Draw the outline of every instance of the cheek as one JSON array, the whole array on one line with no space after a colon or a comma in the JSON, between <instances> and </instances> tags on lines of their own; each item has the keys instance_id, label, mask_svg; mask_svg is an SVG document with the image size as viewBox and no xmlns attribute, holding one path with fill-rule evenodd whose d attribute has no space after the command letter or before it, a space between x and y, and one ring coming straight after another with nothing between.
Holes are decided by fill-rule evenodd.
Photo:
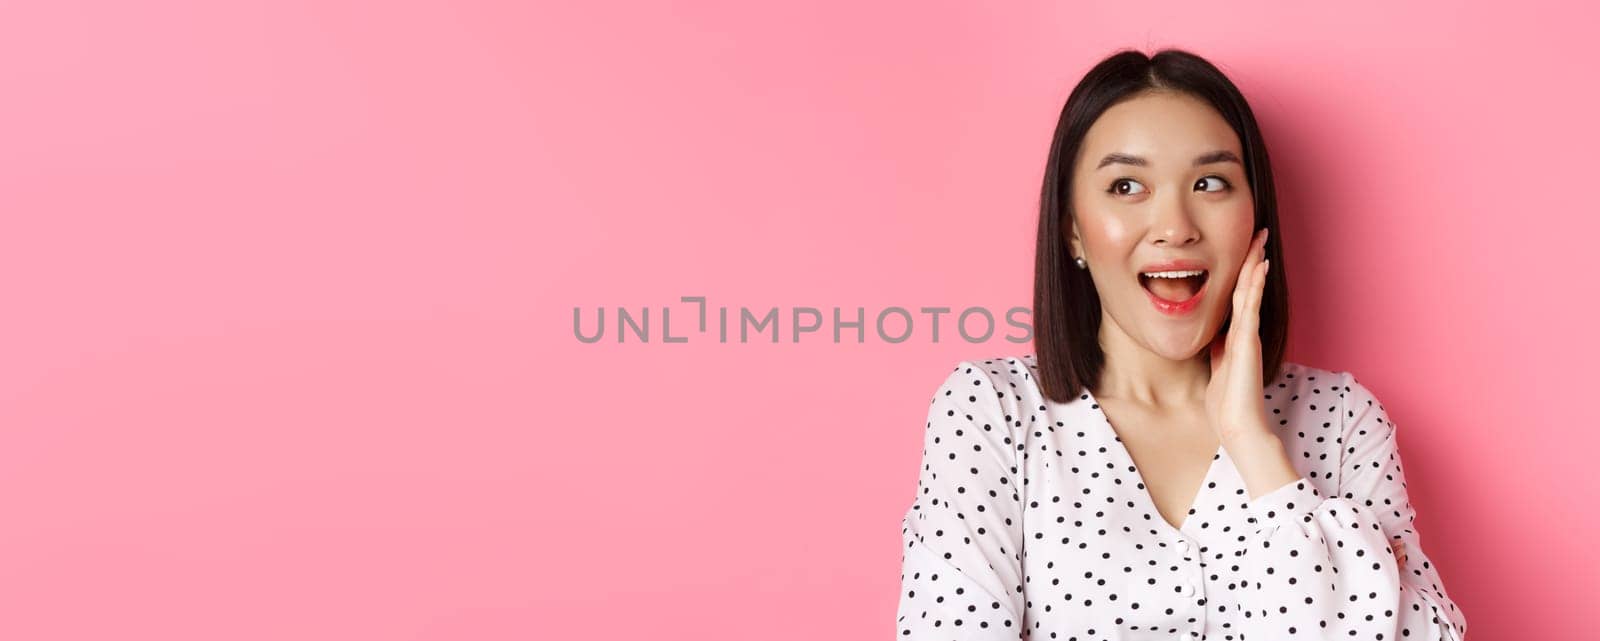
<instances>
[{"instance_id":1,"label":"cheek","mask_svg":"<svg viewBox=\"0 0 1600 641\"><path fill-rule=\"evenodd\" d=\"M1245 229L1253 231L1255 222L1255 209L1253 201L1250 197L1246 196L1237 200L1229 209L1228 219L1233 221L1239 226Z\"/></svg>"},{"instance_id":2,"label":"cheek","mask_svg":"<svg viewBox=\"0 0 1600 641\"><path fill-rule=\"evenodd\" d=\"M1252 225L1255 217L1255 208L1251 196L1247 193L1242 193L1235 196L1223 199L1210 203L1209 211L1212 219L1233 226L1248 227Z\"/></svg>"},{"instance_id":3,"label":"cheek","mask_svg":"<svg viewBox=\"0 0 1600 641\"><path fill-rule=\"evenodd\" d=\"M1127 222L1113 215L1091 213L1079 220L1080 233L1092 252L1099 248L1101 254L1111 253L1131 243L1135 233Z\"/></svg>"},{"instance_id":4,"label":"cheek","mask_svg":"<svg viewBox=\"0 0 1600 641\"><path fill-rule=\"evenodd\" d=\"M1224 255L1238 258L1240 264L1255 235L1254 208L1247 199L1235 204L1231 203L1228 207L1216 211L1214 219L1218 224L1213 231L1213 237L1225 248Z\"/></svg>"}]
</instances>

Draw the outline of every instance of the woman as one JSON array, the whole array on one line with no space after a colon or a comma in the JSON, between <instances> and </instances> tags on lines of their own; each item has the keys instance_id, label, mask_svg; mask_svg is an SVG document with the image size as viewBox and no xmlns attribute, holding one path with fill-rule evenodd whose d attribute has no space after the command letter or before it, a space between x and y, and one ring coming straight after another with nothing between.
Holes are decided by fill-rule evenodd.
<instances>
[{"instance_id":1,"label":"woman","mask_svg":"<svg viewBox=\"0 0 1600 641\"><path fill-rule=\"evenodd\" d=\"M1035 355L959 363L936 392L929 408L918 493L903 522L903 569L897 626L901 639L1463 639L1467 624L1420 545L1391 422L1375 396L1349 373L1283 361L1289 307L1268 155L1250 108L1235 86L1214 66L1191 53L1168 49L1151 56L1120 51L1094 67L1072 92L1061 114L1046 167L1038 238L1034 307Z\"/></svg>"}]
</instances>

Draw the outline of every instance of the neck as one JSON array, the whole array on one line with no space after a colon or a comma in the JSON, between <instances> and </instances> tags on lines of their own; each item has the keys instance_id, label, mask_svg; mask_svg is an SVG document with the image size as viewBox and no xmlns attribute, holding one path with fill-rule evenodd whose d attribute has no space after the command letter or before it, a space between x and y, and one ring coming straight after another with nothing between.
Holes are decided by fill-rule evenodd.
<instances>
[{"instance_id":1,"label":"neck","mask_svg":"<svg viewBox=\"0 0 1600 641\"><path fill-rule=\"evenodd\" d=\"M1107 317L1101 324L1100 341L1105 357L1105 362L1095 394L1099 398L1133 402L1157 408L1176 408L1203 405L1211 374L1208 346L1203 346L1195 356L1185 359L1173 360L1136 343Z\"/></svg>"}]
</instances>

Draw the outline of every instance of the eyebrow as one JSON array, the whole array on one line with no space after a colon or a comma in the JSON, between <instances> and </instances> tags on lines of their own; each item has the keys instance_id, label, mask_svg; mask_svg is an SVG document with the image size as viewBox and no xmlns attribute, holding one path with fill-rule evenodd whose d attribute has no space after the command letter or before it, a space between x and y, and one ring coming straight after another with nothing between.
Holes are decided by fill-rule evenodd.
<instances>
[{"instance_id":1,"label":"eyebrow","mask_svg":"<svg viewBox=\"0 0 1600 641\"><path fill-rule=\"evenodd\" d=\"M1097 170L1111 164L1118 163L1144 167L1149 165L1149 161L1142 157L1116 152L1112 152L1100 160L1096 167ZM1243 165L1242 161L1233 152L1226 150L1219 150L1200 155L1195 158L1193 163L1196 167L1219 162L1231 162Z\"/></svg>"}]
</instances>

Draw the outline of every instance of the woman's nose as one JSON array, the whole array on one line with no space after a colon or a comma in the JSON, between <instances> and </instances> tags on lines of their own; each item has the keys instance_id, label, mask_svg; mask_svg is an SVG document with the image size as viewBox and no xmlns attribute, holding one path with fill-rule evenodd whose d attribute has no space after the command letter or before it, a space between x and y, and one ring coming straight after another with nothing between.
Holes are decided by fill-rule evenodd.
<instances>
[{"instance_id":1,"label":"woman's nose","mask_svg":"<svg viewBox=\"0 0 1600 641\"><path fill-rule=\"evenodd\" d=\"M1180 203L1170 203L1160 209L1155 218L1151 232L1157 242L1162 244L1182 246L1194 242L1198 237L1198 229L1186 206Z\"/></svg>"}]
</instances>

